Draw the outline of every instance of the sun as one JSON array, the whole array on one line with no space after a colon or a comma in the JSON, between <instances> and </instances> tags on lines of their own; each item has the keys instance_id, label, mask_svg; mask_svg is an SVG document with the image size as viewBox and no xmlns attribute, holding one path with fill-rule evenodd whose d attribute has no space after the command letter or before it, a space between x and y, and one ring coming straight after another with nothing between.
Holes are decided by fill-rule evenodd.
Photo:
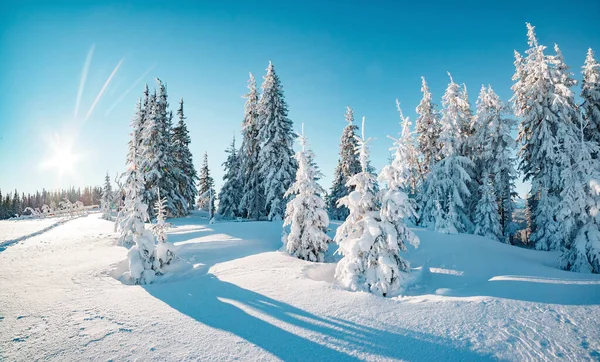
<instances>
[{"instance_id":1,"label":"sun","mask_svg":"<svg viewBox=\"0 0 600 362\"><path fill-rule=\"evenodd\" d=\"M61 179L65 175L76 175L76 163L80 160L80 156L74 152L74 142L70 139L66 138L62 138L56 133L53 138L48 142L48 152L47 157L41 164L42 169L47 170L54 170Z\"/></svg>"}]
</instances>

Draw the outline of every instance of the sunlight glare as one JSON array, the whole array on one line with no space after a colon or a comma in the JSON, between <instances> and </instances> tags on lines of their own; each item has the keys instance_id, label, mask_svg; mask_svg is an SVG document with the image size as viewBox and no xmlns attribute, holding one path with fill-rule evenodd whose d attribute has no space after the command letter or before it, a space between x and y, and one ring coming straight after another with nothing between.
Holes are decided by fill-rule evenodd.
<instances>
[{"instance_id":1,"label":"sunlight glare","mask_svg":"<svg viewBox=\"0 0 600 362\"><path fill-rule=\"evenodd\" d=\"M65 174L72 175L76 174L75 165L81 158L78 154L74 153L74 142L70 139L63 139L56 133L55 137L48 142L49 157L41 163L41 168L45 170L55 170L61 179Z\"/></svg>"}]
</instances>

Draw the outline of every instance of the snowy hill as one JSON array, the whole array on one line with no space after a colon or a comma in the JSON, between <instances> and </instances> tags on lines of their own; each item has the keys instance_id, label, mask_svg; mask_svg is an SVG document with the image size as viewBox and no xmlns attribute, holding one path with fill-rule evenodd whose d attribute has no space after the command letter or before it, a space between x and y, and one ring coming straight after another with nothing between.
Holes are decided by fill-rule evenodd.
<instances>
[{"instance_id":1,"label":"snowy hill","mask_svg":"<svg viewBox=\"0 0 600 362\"><path fill-rule=\"evenodd\" d=\"M224 222L211 225L197 213L188 218L176 219L168 237L177 247L176 254L191 267L162 276L158 283L145 286L126 286L114 278L123 269L127 249L116 246L112 223L93 215L58 224L54 221L1 221L0 278L0 360L176 360L375 360L600 360L600 276L562 271L556 268L556 253L521 249L471 235L445 235L414 228L422 243L406 255L414 270L412 283L401 297L387 299L340 289L332 282L336 256L331 249L325 263L309 263L281 253L281 222Z\"/></svg>"}]
</instances>

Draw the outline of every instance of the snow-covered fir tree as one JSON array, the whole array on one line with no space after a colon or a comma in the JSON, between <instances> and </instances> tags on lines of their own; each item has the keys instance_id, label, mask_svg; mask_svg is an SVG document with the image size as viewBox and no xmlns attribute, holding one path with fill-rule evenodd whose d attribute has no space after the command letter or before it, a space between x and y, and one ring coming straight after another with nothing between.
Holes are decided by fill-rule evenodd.
<instances>
[{"instance_id":1,"label":"snow-covered fir tree","mask_svg":"<svg viewBox=\"0 0 600 362\"><path fill-rule=\"evenodd\" d=\"M158 242L156 249L156 258L159 268L163 268L164 266L169 265L174 258L174 254L173 250L174 248L173 244L169 243L166 232L171 227L170 223L166 222L167 215L166 204L166 198L160 196L160 188L157 193L158 195L158 199L154 206L156 217L156 223L151 226L151 229Z\"/></svg>"},{"instance_id":2,"label":"snow-covered fir tree","mask_svg":"<svg viewBox=\"0 0 600 362\"><path fill-rule=\"evenodd\" d=\"M473 162L468 158L459 154L463 140L461 128L463 124L464 100L461 96L461 90L450 75L450 82L443 98L443 105L441 123L441 132L439 140L442 147L440 151L441 160L436 163L427 178L422 215L421 219L426 226L434 227L436 231L446 233L464 232L472 229L472 223L465 209L466 203L471 194L467 185L472 181L469 171L473 166Z\"/></svg>"},{"instance_id":3,"label":"snow-covered fir tree","mask_svg":"<svg viewBox=\"0 0 600 362\"><path fill-rule=\"evenodd\" d=\"M231 219L239 216L238 208L240 201L242 198L242 180L240 176L240 169L239 160L240 162L235 144L235 136L226 152L229 155L223 164L225 171L224 178L223 176L224 183L219 194L219 214L228 219Z\"/></svg>"},{"instance_id":4,"label":"snow-covered fir tree","mask_svg":"<svg viewBox=\"0 0 600 362\"><path fill-rule=\"evenodd\" d=\"M486 87L482 86L477 103L477 111L475 116L473 141L475 154L475 174L480 181L480 187L483 187L483 175L487 172L492 182L497 201L503 242L509 242L513 230L512 216L514 208L515 186L516 175L514 154L515 142L511 135L515 121L507 115L509 111L508 106L502 102L491 86Z\"/></svg>"},{"instance_id":5,"label":"snow-covered fir tree","mask_svg":"<svg viewBox=\"0 0 600 362\"><path fill-rule=\"evenodd\" d=\"M172 131L172 153L174 160L174 166L178 171L176 175L178 182L178 194L182 196L185 202L181 204L186 209L180 210L180 214L184 214L195 207L195 201L198 194L196 183L199 179L193 163L193 158L189 148L191 141L185 120L184 110L183 107L184 103L182 98L179 103L177 114L179 121Z\"/></svg>"},{"instance_id":6,"label":"snow-covered fir tree","mask_svg":"<svg viewBox=\"0 0 600 362\"><path fill-rule=\"evenodd\" d=\"M284 214L286 202L284 194L293 182L297 166L294 157L293 146L294 134L292 128L292 122L288 117L288 110L280 80L275 71L274 65L270 62L262 86L262 95L258 104L258 136L261 142L258 162L260 169L259 179L262 183L262 188L264 192L266 216L268 220L282 219Z\"/></svg>"},{"instance_id":7,"label":"snow-covered fir tree","mask_svg":"<svg viewBox=\"0 0 600 362\"><path fill-rule=\"evenodd\" d=\"M480 198L477 204L475 214L475 227L474 234L484 236L493 240L499 240L502 236L501 226L497 200L489 174L486 170L482 177L482 183L479 192Z\"/></svg>"},{"instance_id":8,"label":"snow-covered fir tree","mask_svg":"<svg viewBox=\"0 0 600 362\"><path fill-rule=\"evenodd\" d=\"M558 48L556 56L548 56L544 54L546 47L538 44L533 25L527 24L529 44L530 48L526 51L527 57L523 58L515 51L515 63L516 71L513 77L515 83L512 88L515 114L522 119L518 140L522 145L519 154L521 158L519 166L526 180L531 180L531 193L539 198L529 205L536 207L531 212L533 219L531 239L539 250L558 250L562 244L566 242L565 238L568 233L558 221L562 206L560 194L565 186L561 175L564 169L571 161L565 154L564 145L576 142L575 132L578 116L573 98L573 94L570 88L574 83L568 72Z\"/></svg>"},{"instance_id":9,"label":"snow-covered fir tree","mask_svg":"<svg viewBox=\"0 0 600 362\"><path fill-rule=\"evenodd\" d=\"M332 219L339 220L345 220L349 213L348 208L342 205L338 205L338 201L347 195L352 190L347 188L346 184L349 178L361 171L359 159L355 151L357 146L356 135L356 131L358 128L354 123L354 111L348 106L346 110L345 117L347 124L343 131L340 141L340 147L338 163L334 173L334 179L327 200L328 210Z\"/></svg>"},{"instance_id":10,"label":"snow-covered fir tree","mask_svg":"<svg viewBox=\"0 0 600 362\"><path fill-rule=\"evenodd\" d=\"M585 122L585 130L586 140L594 142L600 146L600 65L594 57L594 53L589 47L582 72L583 78L581 85L581 98L583 102L581 106Z\"/></svg>"},{"instance_id":11,"label":"snow-covered fir tree","mask_svg":"<svg viewBox=\"0 0 600 362\"><path fill-rule=\"evenodd\" d=\"M125 188L125 204L116 221L121 234L119 240L122 245L133 245L128 252L129 268L126 278L137 284L147 284L153 281L158 270L156 263L156 251L154 237L150 230L146 230L144 223L149 220L148 207L143 201L144 182L143 174L140 170L140 162L141 156L136 136L139 130L143 113L140 102L138 102L137 110L132 122L132 138L128 155L129 162L125 177L126 181Z\"/></svg>"},{"instance_id":12,"label":"snow-covered fir tree","mask_svg":"<svg viewBox=\"0 0 600 362\"><path fill-rule=\"evenodd\" d=\"M242 190L242 197L238 209L238 213L245 217L257 220L262 216L264 208L264 198L260 180L259 169L259 158L260 142L258 132L258 105L259 95L254 77L251 72L248 84L249 92L243 96L246 98L244 114L244 120L242 124L242 144L239 153L239 159Z\"/></svg>"},{"instance_id":13,"label":"snow-covered fir tree","mask_svg":"<svg viewBox=\"0 0 600 362\"><path fill-rule=\"evenodd\" d=\"M111 220L111 214L113 206L113 193L110 178L107 171L103 188L101 202L102 214L102 218L106 220Z\"/></svg>"},{"instance_id":14,"label":"snow-covered fir tree","mask_svg":"<svg viewBox=\"0 0 600 362\"><path fill-rule=\"evenodd\" d=\"M382 209L375 190L376 178L368 171L369 155L368 144L370 140L364 138L364 117L363 119L362 137L357 140L361 172L351 177L346 186L355 188L350 194L338 201L349 208L350 214L344 223L337 229L335 240L339 245L338 253L344 255L336 267L335 277L342 286L354 291L368 291L381 296L393 296L400 292L402 281L402 273L409 271L409 265L400 255L401 250L405 250L404 242L410 237L404 226L396 221L406 216L401 213L405 210L405 201L398 190L386 193L382 200ZM407 240L416 244L416 238Z\"/></svg>"},{"instance_id":15,"label":"snow-covered fir tree","mask_svg":"<svg viewBox=\"0 0 600 362\"><path fill-rule=\"evenodd\" d=\"M210 174L208 163L208 156L206 151L203 157L203 163L199 173L199 182L198 186L199 196L198 205L200 209L208 211L214 210L214 180Z\"/></svg>"},{"instance_id":16,"label":"snow-covered fir tree","mask_svg":"<svg viewBox=\"0 0 600 362\"><path fill-rule=\"evenodd\" d=\"M439 160L440 144L438 143L441 128L440 123L440 115L436 108L436 104L433 102L432 95L424 77L422 77L422 85L421 90L424 96L416 109L418 116L416 120L416 131L418 135L418 149L421 154L421 161L420 172L422 173L421 178L424 179L435 163Z\"/></svg>"},{"instance_id":17,"label":"snow-covered fir tree","mask_svg":"<svg viewBox=\"0 0 600 362\"><path fill-rule=\"evenodd\" d=\"M409 196L415 188L415 179L417 175L417 171L416 164L418 155L415 142L414 134L410 128L411 124L408 117L404 116L400 107L399 101L395 100L400 116L402 130L398 139L390 138L395 141L393 149L394 153L391 164L384 167L378 177L379 182L386 186L381 192L381 215L382 221L386 221L395 226L395 237L400 251L406 251L406 241L417 248L419 242L418 238L408 228L404 222L408 219L416 218L415 203ZM405 267L402 271L408 271L408 263L402 262Z\"/></svg>"},{"instance_id":18,"label":"snow-covered fir tree","mask_svg":"<svg viewBox=\"0 0 600 362\"><path fill-rule=\"evenodd\" d=\"M285 196L291 198L286 207L284 227L289 226L289 233L284 233L283 239L287 252L301 259L316 262L323 262L331 238L326 234L329 222L325 201L319 196L325 192L316 181L318 172L311 163L310 151L307 146L307 140L304 134L304 124L302 124L302 133L298 138L301 148L295 155L298 166L295 181L288 190Z\"/></svg>"},{"instance_id":19,"label":"snow-covered fir tree","mask_svg":"<svg viewBox=\"0 0 600 362\"><path fill-rule=\"evenodd\" d=\"M167 199L166 208L171 215L178 215L187 211L185 198L179 192L179 181L175 166L175 157L173 157L173 149L171 141L172 115L168 110L167 92L164 83L157 78L158 93L154 92L149 101L149 109L146 109L142 132L141 167L144 171L145 187L144 202L152 206L157 200L157 191L160 187Z\"/></svg>"}]
</instances>

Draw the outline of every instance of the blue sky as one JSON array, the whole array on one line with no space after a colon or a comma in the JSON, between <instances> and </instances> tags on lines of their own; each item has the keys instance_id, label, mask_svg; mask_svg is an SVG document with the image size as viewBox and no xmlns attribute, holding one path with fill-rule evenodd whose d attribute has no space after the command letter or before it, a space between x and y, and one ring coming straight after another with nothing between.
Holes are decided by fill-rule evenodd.
<instances>
[{"instance_id":1,"label":"blue sky","mask_svg":"<svg viewBox=\"0 0 600 362\"><path fill-rule=\"evenodd\" d=\"M259 2L127 2L18 2L0 5L0 68L2 76L0 95L0 188L30 192L37 189L100 184L106 171L113 175L123 170L131 118L136 101L143 89L143 83L158 77L166 82L173 110L179 98L184 97L195 163L199 168L203 151L209 151L209 163L218 187L222 183L224 151L234 134L239 137L248 72L252 70L260 84L270 59L282 80L291 117L298 131L303 123L324 175L323 186L329 188L337 159L338 143L344 123L345 105L353 106L357 119L366 115L366 134L377 139L372 144L373 163L379 170L387 161L391 141L385 137L401 131L394 101L399 98L405 114L415 120L415 108L420 100L420 77L425 75L438 105L448 82L447 71L459 82L467 84L473 106L482 84L491 84L504 101L509 99L513 64L513 50L524 51L527 47L525 21L535 24L539 41L551 48L556 41L578 80L588 46L600 53L600 1L571 1L437 2L367 1L322 3L318 1L290 2L263 1ZM71 144L77 159L72 172L53 165L41 167L55 156L52 144ZM76 117L75 110L86 57L94 49ZM85 117L117 63L122 62L86 121ZM521 195L527 190L519 185Z\"/></svg>"}]
</instances>

